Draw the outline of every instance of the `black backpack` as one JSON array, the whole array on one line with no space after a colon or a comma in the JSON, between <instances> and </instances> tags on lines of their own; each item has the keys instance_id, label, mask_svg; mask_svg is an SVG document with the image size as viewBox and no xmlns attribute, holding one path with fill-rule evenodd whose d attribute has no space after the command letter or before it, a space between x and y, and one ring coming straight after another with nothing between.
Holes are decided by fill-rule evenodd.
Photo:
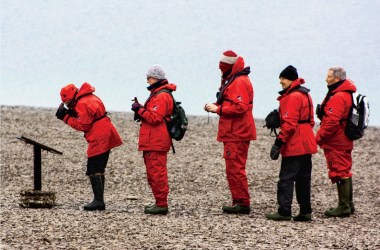
<instances>
[{"instance_id":1,"label":"black backpack","mask_svg":"<svg viewBox=\"0 0 380 250\"><path fill-rule=\"evenodd\" d=\"M352 103L347 121L345 128L345 135L351 140L355 140L359 139L364 136L364 131L367 127L369 122L369 114L370 114L368 98L364 95L359 94L355 92L349 91L344 91L351 94L352 99ZM322 103L322 105L317 105L317 115L320 120L322 120L325 114L324 109L326 103ZM329 93L325 98L327 101L336 93Z\"/></svg>"},{"instance_id":2,"label":"black backpack","mask_svg":"<svg viewBox=\"0 0 380 250\"><path fill-rule=\"evenodd\" d=\"M265 125L262 127L266 127L271 130L270 135L270 136L274 137L278 136L276 129L280 127L280 117L279 113L277 109L275 109L269 113L265 119ZM272 135L273 131L275 135L275 136Z\"/></svg>"},{"instance_id":3,"label":"black backpack","mask_svg":"<svg viewBox=\"0 0 380 250\"><path fill-rule=\"evenodd\" d=\"M170 122L165 119L170 137L175 140L178 141L182 140L184 136L187 129L188 124L188 120L186 116L185 111L181 105L180 106L181 102L176 102L170 90L165 89L159 90L156 94L163 92L169 93L173 99L173 112L170 117ZM175 152L174 147L173 148L173 152Z\"/></svg>"},{"instance_id":4,"label":"black backpack","mask_svg":"<svg viewBox=\"0 0 380 250\"><path fill-rule=\"evenodd\" d=\"M364 130L368 127L370 110L369 109L369 103L367 97L364 95L359 94L355 92L351 92L352 100L352 104L349 115L347 123L345 129L345 135L351 140L356 140L361 138L364 134Z\"/></svg>"}]
</instances>

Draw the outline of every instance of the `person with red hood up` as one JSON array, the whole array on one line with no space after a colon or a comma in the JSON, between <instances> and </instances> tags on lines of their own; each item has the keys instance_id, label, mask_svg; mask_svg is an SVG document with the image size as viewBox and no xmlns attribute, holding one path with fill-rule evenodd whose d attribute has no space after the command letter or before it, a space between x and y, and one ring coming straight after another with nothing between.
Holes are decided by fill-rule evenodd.
<instances>
[{"instance_id":1,"label":"person with red hood up","mask_svg":"<svg viewBox=\"0 0 380 250\"><path fill-rule=\"evenodd\" d=\"M105 176L104 175L110 152L112 148L122 145L122 141L116 129L108 116L104 105L100 98L94 95L95 88L88 83L84 83L79 89L73 84L69 84L61 89L60 95L62 102L56 113L56 117L64 122L76 130L84 132L84 136L88 144L87 154L88 158L86 175L89 176L94 196L94 198L92 202L84 206L84 210L105 210L104 195Z\"/></svg>"},{"instance_id":2,"label":"person with red hood up","mask_svg":"<svg viewBox=\"0 0 380 250\"><path fill-rule=\"evenodd\" d=\"M246 170L246 164L249 146L251 140L256 140L256 129L254 119L252 114L254 93L253 87L248 75L250 72L250 67L245 67L243 58L239 56L231 50L224 52L219 63L219 68L222 74L221 85L217 94L217 103L207 103L204 107L205 111L215 113L220 117L219 122L217 140L224 143L224 155L226 166L226 173L228 182L232 197L232 206L222 206L222 212L232 214L250 214L250 198Z\"/></svg>"},{"instance_id":3,"label":"person with red hood up","mask_svg":"<svg viewBox=\"0 0 380 250\"><path fill-rule=\"evenodd\" d=\"M311 190L312 154L317 153L317 147L314 132L313 134L314 118L314 112L313 103L308 89L300 85L305 83L304 79L298 77L297 69L290 64L279 75L280 82L283 90L279 92L280 96L278 97L279 103L280 126L281 130L272 147L270 154L271 160L277 160L280 154L282 155L281 166L277 190L277 198L279 207L277 212L266 214L266 218L272 220L291 220L291 209L293 197L294 185L296 190L296 197L300 207L299 214L292 219L295 221L310 221L312 211L310 194Z\"/></svg>"},{"instance_id":4,"label":"person with red hood up","mask_svg":"<svg viewBox=\"0 0 380 250\"><path fill-rule=\"evenodd\" d=\"M352 104L352 98L351 93L356 92L356 87L351 80L346 79L346 71L340 67L333 67L328 69L326 80L328 89L328 92L321 105L317 105L317 115L321 122L316 138L318 145L324 150L328 171L328 175L332 183L337 185L339 202L337 207L332 209L326 210L324 214L329 217L347 217L354 213L355 210L352 198L352 174L351 170L352 166L352 158L351 154L353 147L353 142L346 136L344 132Z\"/></svg>"},{"instance_id":5,"label":"person with red hood up","mask_svg":"<svg viewBox=\"0 0 380 250\"><path fill-rule=\"evenodd\" d=\"M136 97L131 109L135 112L135 120L141 122L138 145L138 150L143 152L143 156L146 167L148 184L150 185L155 199L155 204L145 206L144 211L145 214L168 214L168 197L169 191L167 169L167 154L170 148L172 141L167 128L166 119L168 122L173 111L174 103L171 95L163 90L172 92L176 90L176 85L169 83L165 76L164 69L159 65L153 65L148 68L146 75L149 86L147 88L150 94L144 105L140 105Z\"/></svg>"}]
</instances>

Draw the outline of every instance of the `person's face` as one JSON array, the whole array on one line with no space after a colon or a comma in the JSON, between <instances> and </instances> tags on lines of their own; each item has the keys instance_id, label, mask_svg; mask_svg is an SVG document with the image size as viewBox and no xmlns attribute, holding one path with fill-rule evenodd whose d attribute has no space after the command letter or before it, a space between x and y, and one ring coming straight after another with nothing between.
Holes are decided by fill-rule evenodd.
<instances>
[{"instance_id":1,"label":"person's face","mask_svg":"<svg viewBox=\"0 0 380 250\"><path fill-rule=\"evenodd\" d=\"M333 72L332 70L328 70L326 78L327 86L329 86L338 82L339 80L340 82L340 78L333 76Z\"/></svg>"},{"instance_id":2,"label":"person's face","mask_svg":"<svg viewBox=\"0 0 380 250\"><path fill-rule=\"evenodd\" d=\"M291 85L293 81L290 80L283 77L280 77L280 83L282 87L282 89L286 89Z\"/></svg>"},{"instance_id":3,"label":"person's face","mask_svg":"<svg viewBox=\"0 0 380 250\"><path fill-rule=\"evenodd\" d=\"M147 79L147 83L150 85L151 85L157 82L158 80L157 79L152 77L148 77Z\"/></svg>"}]
</instances>

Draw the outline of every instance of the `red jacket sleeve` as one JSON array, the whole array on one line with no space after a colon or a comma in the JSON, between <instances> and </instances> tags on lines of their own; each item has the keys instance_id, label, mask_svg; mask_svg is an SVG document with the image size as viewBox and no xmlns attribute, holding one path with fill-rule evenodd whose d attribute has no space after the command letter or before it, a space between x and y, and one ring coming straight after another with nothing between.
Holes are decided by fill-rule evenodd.
<instances>
[{"instance_id":1,"label":"red jacket sleeve","mask_svg":"<svg viewBox=\"0 0 380 250\"><path fill-rule=\"evenodd\" d=\"M87 132L91 127L92 125L93 119L90 114L89 110L84 102L78 102L78 103L75 108L75 109L77 113L77 117L75 118L68 115L65 116L64 121L66 123L73 128L79 131Z\"/></svg>"}]
</instances>

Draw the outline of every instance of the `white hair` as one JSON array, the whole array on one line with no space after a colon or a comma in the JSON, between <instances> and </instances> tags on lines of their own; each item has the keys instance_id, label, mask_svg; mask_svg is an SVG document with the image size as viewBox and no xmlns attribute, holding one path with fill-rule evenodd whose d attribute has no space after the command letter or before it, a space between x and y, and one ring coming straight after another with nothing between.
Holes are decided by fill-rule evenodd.
<instances>
[{"instance_id":1,"label":"white hair","mask_svg":"<svg viewBox=\"0 0 380 250\"><path fill-rule=\"evenodd\" d=\"M333 76L338 78L342 80L345 80L346 78L346 72L344 68L340 67L332 67L328 69L331 70L333 72Z\"/></svg>"}]
</instances>

